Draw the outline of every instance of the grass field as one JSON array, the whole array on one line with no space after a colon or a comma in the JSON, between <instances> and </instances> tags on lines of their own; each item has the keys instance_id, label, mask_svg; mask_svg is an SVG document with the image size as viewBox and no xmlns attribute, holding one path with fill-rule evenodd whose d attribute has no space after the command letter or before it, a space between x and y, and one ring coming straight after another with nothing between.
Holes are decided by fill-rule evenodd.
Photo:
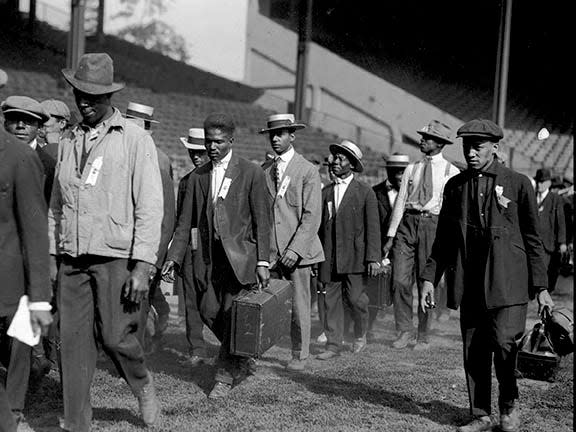
<instances>
[{"instance_id":1,"label":"grass field","mask_svg":"<svg viewBox=\"0 0 576 432\"><path fill-rule=\"evenodd\" d=\"M285 338L258 361L258 372L232 391L228 400L213 401L206 399L212 385L213 367L209 364L190 369L180 366L179 361L187 351L183 328L177 315L173 315L163 349L149 357L148 363L155 376L158 394L162 404L163 414L158 426L146 430L159 431L362 431L366 430L400 432L405 431L450 431L467 419L468 401L462 365L462 346L459 332L458 313L453 311L449 322L433 322L432 349L425 352L392 349L390 345L394 338L392 309L380 312L376 327L376 337L359 356L349 352L329 361L310 360L309 369L302 373L288 373L284 367L290 356L289 337ZM573 355L564 358L556 380L552 383L520 379L520 407L523 421L522 432L573 431ZM93 431L142 431L144 427L139 418L137 403L124 381L120 379L110 361L99 362L92 390L94 413ZM35 393L30 396L26 415L29 423L18 431L55 431L62 411L58 374L52 372ZM563 278L554 296L556 304L573 310L573 281ZM533 302L529 308L528 328L537 320L536 306ZM218 348L215 339L208 333L211 354L216 355ZM496 396L497 383L493 377L494 418L497 419ZM313 333L314 341L320 330L315 319ZM312 353L318 353L322 347L313 342Z\"/></svg>"}]
</instances>

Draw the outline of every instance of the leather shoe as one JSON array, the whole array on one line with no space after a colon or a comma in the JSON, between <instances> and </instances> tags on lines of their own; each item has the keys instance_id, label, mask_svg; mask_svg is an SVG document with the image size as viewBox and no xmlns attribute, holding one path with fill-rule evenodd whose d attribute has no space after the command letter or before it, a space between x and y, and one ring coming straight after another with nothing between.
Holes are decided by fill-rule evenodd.
<instances>
[{"instance_id":1,"label":"leather shoe","mask_svg":"<svg viewBox=\"0 0 576 432\"><path fill-rule=\"evenodd\" d=\"M397 349L401 349L405 348L410 344L414 342L414 337L411 332L410 332L405 331L400 333L400 335L397 340L393 342L392 347Z\"/></svg>"},{"instance_id":2,"label":"leather shoe","mask_svg":"<svg viewBox=\"0 0 576 432\"><path fill-rule=\"evenodd\" d=\"M160 405L155 392L153 378L150 372L148 372L148 376L149 382L137 393L137 397L142 418L142 419L147 426L151 426L155 424L158 419L160 412Z\"/></svg>"},{"instance_id":3,"label":"leather shoe","mask_svg":"<svg viewBox=\"0 0 576 432\"><path fill-rule=\"evenodd\" d=\"M356 338L353 344L352 350L354 354L360 353L366 346L366 336L360 338Z\"/></svg>"},{"instance_id":4,"label":"leather shoe","mask_svg":"<svg viewBox=\"0 0 576 432\"><path fill-rule=\"evenodd\" d=\"M519 412L518 408L514 407L508 413L504 413L500 415L500 430L503 432L515 432L519 430L520 426L520 419Z\"/></svg>"},{"instance_id":5,"label":"leather shoe","mask_svg":"<svg viewBox=\"0 0 576 432\"><path fill-rule=\"evenodd\" d=\"M316 358L320 360L328 360L332 358L336 357L340 355L338 352L330 350L327 350L317 355Z\"/></svg>"},{"instance_id":6,"label":"leather shoe","mask_svg":"<svg viewBox=\"0 0 576 432\"><path fill-rule=\"evenodd\" d=\"M459 432L478 432L487 431L492 429L492 422L490 416L481 416L475 418L471 421L465 425L461 426L456 430Z\"/></svg>"},{"instance_id":7,"label":"leather shoe","mask_svg":"<svg viewBox=\"0 0 576 432\"><path fill-rule=\"evenodd\" d=\"M301 371L305 370L307 363L307 359L300 359L294 358L287 364L286 369L292 371Z\"/></svg>"},{"instance_id":8,"label":"leather shoe","mask_svg":"<svg viewBox=\"0 0 576 432\"><path fill-rule=\"evenodd\" d=\"M216 382L216 383L208 396L209 399L218 399L226 397L230 392L232 388L232 385L221 382Z\"/></svg>"}]
</instances>

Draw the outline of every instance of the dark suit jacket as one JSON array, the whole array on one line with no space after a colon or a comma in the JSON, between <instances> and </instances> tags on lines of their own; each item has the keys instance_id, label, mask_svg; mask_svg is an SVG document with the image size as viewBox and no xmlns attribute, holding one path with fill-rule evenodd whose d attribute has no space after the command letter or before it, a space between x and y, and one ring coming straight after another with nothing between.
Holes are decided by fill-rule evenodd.
<instances>
[{"instance_id":1,"label":"dark suit jacket","mask_svg":"<svg viewBox=\"0 0 576 432\"><path fill-rule=\"evenodd\" d=\"M22 295L27 294L31 301L51 301L51 293L49 277L47 207L43 194L42 165L35 152L28 146L14 139L3 132L0 132L0 304L0 317L13 314Z\"/></svg>"},{"instance_id":2,"label":"dark suit jacket","mask_svg":"<svg viewBox=\"0 0 576 432\"><path fill-rule=\"evenodd\" d=\"M173 182L173 172L169 157L161 150L157 148L158 159L163 192L164 211L161 226L161 235L156 266L160 270L164 263L168 249L168 246L174 232L175 222L175 200Z\"/></svg>"},{"instance_id":3,"label":"dark suit jacket","mask_svg":"<svg viewBox=\"0 0 576 432\"><path fill-rule=\"evenodd\" d=\"M325 187L322 191L322 219L319 234L324 249L325 261L319 264L319 280L324 283L329 282L334 271L339 274L364 273L368 262L377 262L381 260L381 240L378 205L376 197L371 187L353 178L343 197L337 213L334 208L334 184ZM336 258L333 264L333 253ZM331 268L334 263L335 268Z\"/></svg>"},{"instance_id":4,"label":"dark suit jacket","mask_svg":"<svg viewBox=\"0 0 576 432\"><path fill-rule=\"evenodd\" d=\"M47 203L49 206L52 189L55 172L56 165L57 161L53 151L53 145L50 144L44 147L36 146L36 152L40 160L42 165L42 169L41 171L44 175L44 196ZM46 147L51 146L50 149Z\"/></svg>"},{"instance_id":5,"label":"dark suit jacket","mask_svg":"<svg viewBox=\"0 0 576 432\"><path fill-rule=\"evenodd\" d=\"M560 244L566 244L566 222L564 212L564 203L562 198L555 193L549 192L538 208L538 212L540 227L539 231L545 250L549 253L555 252Z\"/></svg>"},{"instance_id":6,"label":"dark suit jacket","mask_svg":"<svg viewBox=\"0 0 576 432\"><path fill-rule=\"evenodd\" d=\"M167 259L175 262L181 266L187 253L191 253L195 280L200 290L206 289L211 279L211 246L213 239L213 220L217 220L219 236L230 264L240 284L250 284L256 282L255 268L258 261L268 261L270 257L270 232L271 214L264 173L260 167L240 157L233 153L224 177L232 179L226 198L219 197L214 205L211 202L211 175L212 163L207 163L190 173L183 202L174 237ZM197 229L197 245L192 245L191 229ZM182 269L183 273L193 269Z\"/></svg>"},{"instance_id":7,"label":"dark suit jacket","mask_svg":"<svg viewBox=\"0 0 576 432\"><path fill-rule=\"evenodd\" d=\"M486 305L489 309L526 303L535 296L537 287L547 287L547 274L544 264L544 250L538 232L538 219L535 195L532 185L527 177L507 168L500 163L494 162L490 168L495 172L494 188L490 197L492 201L490 214L486 228L488 235L489 249L485 273L484 288ZM468 264L466 253L468 202L467 185L471 178L469 171L465 171L448 180L444 190L444 198L433 248L421 278L438 284L442 275L446 270L447 304L449 308L458 309L465 290L465 269ZM506 207L498 202L496 189L499 185L502 189L502 196L510 200Z\"/></svg>"},{"instance_id":8,"label":"dark suit jacket","mask_svg":"<svg viewBox=\"0 0 576 432\"><path fill-rule=\"evenodd\" d=\"M382 248L387 240L387 235L388 229L390 222L393 208L390 202L388 195L388 185L386 181L380 183L373 187L378 203L379 215L380 219L381 241Z\"/></svg>"}]
</instances>

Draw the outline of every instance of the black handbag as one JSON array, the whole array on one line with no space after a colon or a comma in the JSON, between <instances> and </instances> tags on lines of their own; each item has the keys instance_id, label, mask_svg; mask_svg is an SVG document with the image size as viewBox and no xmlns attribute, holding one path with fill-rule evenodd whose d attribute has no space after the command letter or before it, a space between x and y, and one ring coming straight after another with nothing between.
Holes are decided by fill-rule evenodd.
<instances>
[{"instance_id":1,"label":"black handbag","mask_svg":"<svg viewBox=\"0 0 576 432\"><path fill-rule=\"evenodd\" d=\"M556 353L560 356L568 355L574 351L573 316L569 310L564 308L555 309L550 313L546 307L543 312L546 333Z\"/></svg>"},{"instance_id":2,"label":"black handbag","mask_svg":"<svg viewBox=\"0 0 576 432\"><path fill-rule=\"evenodd\" d=\"M560 357L554 349L546 328L545 319L543 316L542 320L534 325L532 329L524 333L518 344L517 371L518 378L527 378L545 381L554 381L560 362Z\"/></svg>"}]
</instances>

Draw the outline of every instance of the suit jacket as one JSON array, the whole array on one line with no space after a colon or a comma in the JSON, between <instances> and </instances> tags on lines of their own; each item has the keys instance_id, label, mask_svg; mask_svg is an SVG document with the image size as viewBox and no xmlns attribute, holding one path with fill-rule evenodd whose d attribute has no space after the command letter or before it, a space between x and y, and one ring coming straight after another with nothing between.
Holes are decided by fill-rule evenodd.
<instances>
[{"instance_id":1,"label":"suit jacket","mask_svg":"<svg viewBox=\"0 0 576 432\"><path fill-rule=\"evenodd\" d=\"M564 212L564 203L562 198L555 193L549 192L538 208L538 212L540 227L539 233L543 242L544 248L548 253L552 253L556 251L559 245L566 243L566 222Z\"/></svg>"},{"instance_id":2,"label":"suit jacket","mask_svg":"<svg viewBox=\"0 0 576 432\"><path fill-rule=\"evenodd\" d=\"M173 181L173 172L169 157L161 150L157 148L158 156L158 160L163 192L163 200L164 206L161 227L161 234L156 267L160 270L164 263L168 250L168 246L174 232L175 222L175 199Z\"/></svg>"},{"instance_id":3,"label":"suit jacket","mask_svg":"<svg viewBox=\"0 0 576 432\"><path fill-rule=\"evenodd\" d=\"M215 204L212 204L211 191L211 177L212 163L207 163L190 173L183 202L174 237L167 258L181 266L187 253L191 253L194 278L198 287L202 290L209 286L211 278L211 255L213 236L213 221L217 222L220 239L230 264L240 284L256 283L255 269L258 261L268 261L270 257L270 207L266 189L266 182L264 172L260 167L233 153L224 177L231 180L229 189L225 197L218 197ZM184 268L184 272L193 270Z\"/></svg>"},{"instance_id":4,"label":"suit jacket","mask_svg":"<svg viewBox=\"0 0 576 432\"><path fill-rule=\"evenodd\" d=\"M280 182L288 181L288 187L283 195L277 194L272 171L273 161L266 162L263 167L266 175L267 188L271 202L272 218L271 241L271 263L279 259L286 249L290 249L300 257L299 265L308 265L324 261L323 249L318 235L321 219L321 185L320 178L317 168L298 153L295 153L287 165L283 177Z\"/></svg>"},{"instance_id":5,"label":"suit jacket","mask_svg":"<svg viewBox=\"0 0 576 432\"><path fill-rule=\"evenodd\" d=\"M49 281L47 207L43 194L42 164L33 149L0 131L0 280L0 316L12 315L16 310L21 295L27 294L31 301L51 301L51 296L50 279Z\"/></svg>"},{"instance_id":6,"label":"suit jacket","mask_svg":"<svg viewBox=\"0 0 576 432\"><path fill-rule=\"evenodd\" d=\"M42 167L41 173L45 174L44 175L44 195L47 205L49 205L51 195L55 172L56 164L57 163L56 158L52 149L54 145L50 145L52 148L46 148L49 146L41 147L38 144L36 147L36 153L41 161Z\"/></svg>"},{"instance_id":7,"label":"suit jacket","mask_svg":"<svg viewBox=\"0 0 576 432\"><path fill-rule=\"evenodd\" d=\"M371 187L353 178L342 199L337 212L334 207L334 184L327 185L322 191L322 220L319 232L326 260L319 264L319 281L324 282L329 282L334 272L338 274L364 273L368 262L377 262L381 260L381 236L377 199Z\"/></svg>"},{"instance_id":8,"label":"suit jacket","mask_svg":"<svg viewBox=\"0 0 576 432\"><path fill-rule=\"evenodd\" d=\"M538 217L534 190L528 178L494 161L490 168L496 175L491 196L491 209L485 230L489 248L484 281L484 295L486 304L489 309L526 303L535 296L537 287L547 287L547 275L543 258L544 250L538 232ZM467 185L471 178L470 171L464 171L449 180L445 186L443 204L439 218L436 236L431 254L421 277L437 284L444 272L447 286L447 306L457 310L466 290L465 281L465 267L470 264L466 255L468 200ZM505 206L498 197L499 188L502 196L510 200Z\"/></svg>"},{"instance_id":9,"label":"suit jacket","mask_svg":"<svg viewBox=\"0 0 576 432\"><path fill-rule=\"evenodd\" d=\"M393 208L388 195L389 188L387 180L380 183L373 187L374 192L376 196L378 203L379 215L380 219L381 241L381 246L383 247L387 240L387 236L388 228L390 224Z\"/></svg>"}]
</instances>

